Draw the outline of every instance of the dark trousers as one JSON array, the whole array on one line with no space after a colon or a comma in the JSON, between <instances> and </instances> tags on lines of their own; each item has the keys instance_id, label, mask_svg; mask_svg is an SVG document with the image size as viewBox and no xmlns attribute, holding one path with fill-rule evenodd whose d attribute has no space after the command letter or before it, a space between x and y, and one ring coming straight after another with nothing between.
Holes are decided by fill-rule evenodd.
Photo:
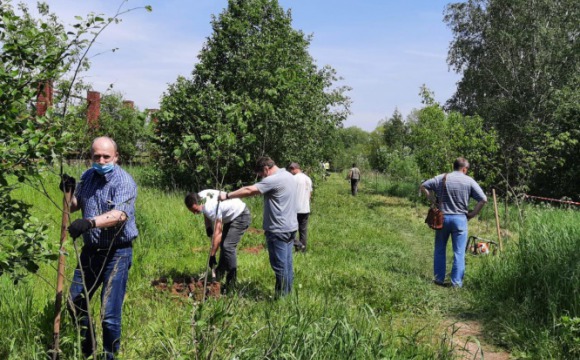
<instances>
[{"instance_id":1,"label":"dark trousers","mask_svg":"<svg viewBox=\"0 0 580 360\"><path fill-rule=\"evenodd\" d=\"M106 359L114 359L114 354L119 351L121 334L121 315L128 277L128 273L132 263L133 247L128 247L116 249L96 249L84 246L80 255L80 263L75 270L69 294L69 309L74 319L80 327L81 336L83 336L82 351L87 356L93 353L91 338L88 331L87 302L84 293L80 267L82 266L90 300L100 286L102 285L101 294L101 314L103 345Z\"/></svg>"},{"instance_id":2,"label":"dark trousers","mask_svg":"<svg viewBox=\"0 0 580 360\"><path fill-rule=\"evenodd\" d=\"M219 280L226 272L226 284L231 284L235 283L237 274L237 247L243 235L248 228L251 222L251 217L249 209L247 207L243 212L231 222L223 226L222 235L222 240L220 246L220 255L218 265L216 269L216 275Z\"/></svg>"},{"instance_id":3,"label":"dark trousers","mask_svg":"<svg viewBox=\"0 0 580 360\"><path fill-rule=\"evenodd\" d=\"M358 187L359 179L351 179L351 192L354 197L356 195L358 191Z\"/></svg>"},{"instance_id":4,"label":"dark trousers","mask_svg":"<svg viewBox=\"0 0 580 360\"><path fill-rule=\"evenodd\" d=\"M297 216L298 223L299 227L298 231L299 235L299 239L297 236L294 241L294 246L303 248L301 250L305 250L307 244L308 230L307 226L308 226L309 213L298 213Z\"/></svg>"}]
</instances>

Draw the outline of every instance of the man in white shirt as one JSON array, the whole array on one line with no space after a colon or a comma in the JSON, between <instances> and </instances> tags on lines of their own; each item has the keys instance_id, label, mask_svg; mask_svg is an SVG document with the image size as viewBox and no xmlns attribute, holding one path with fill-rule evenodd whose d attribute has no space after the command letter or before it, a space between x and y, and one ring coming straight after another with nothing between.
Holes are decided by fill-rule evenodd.
<instances>
[{"instance_id":1,"label":"man in white shirt","mask_svg":"<svg viewBox=\"0 0 580 360\"><path fill-rule=\"evenodd\" d=\"M189 193L185 198L185 205L192 213L196 214L203 213L207 235L212 238L209 264L212 269L217 264L216 273L216 277L218 281L226 274L226 281L225 285L226 289L231 289L235 284L237 276L237 246L251 222L251 217L250 212L245 203L239 199L234 199L218 202L218 198L220 193L218 190L205 190L198 193ZM217 249L221 247L219 263L216 260Z\"/></svg>"},{"instance_id":2,"label":"man in white shirt","mask_svg":"<svg viewBox=\"0 0 580 360\"><path fill-rule=\"evenodd\" d=\"M302 172L298 163L293 162L288 166L288 170L292 173L297 184L297 195L296 199L297 213L297 217L299 228L299 238L295 237L294 246L296 251L306 252L308 231L307 228L310 211L310 202L312 191L312 181L307 175Z\"/></svg>"}]
</instances>

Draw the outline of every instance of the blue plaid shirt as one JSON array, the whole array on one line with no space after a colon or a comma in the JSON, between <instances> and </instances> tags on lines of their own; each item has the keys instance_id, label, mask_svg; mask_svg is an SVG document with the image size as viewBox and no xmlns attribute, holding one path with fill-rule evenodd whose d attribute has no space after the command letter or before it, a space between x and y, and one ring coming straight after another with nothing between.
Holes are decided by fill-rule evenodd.
<instances>
[{"instance_id":1,"label":"blue plaid shirt","mask_svg":"<svg viewBox=\"0 0 580 360\"><path fill-rule=\"evenodd\" d=\"M113 246L127 245L132 242L138 235L135 219L135 203L137 195L137 186L132 177L116 164L114 169L104 175L100 175L92 168L84 172L76 189L75 194L78 205L84 217L89 219L112 210L119 210L126 214L128 220L110 228L97 228L91 229L83 234L84 245L100 248L108 248L113 242Z\"/></svg>"}]
</instances>

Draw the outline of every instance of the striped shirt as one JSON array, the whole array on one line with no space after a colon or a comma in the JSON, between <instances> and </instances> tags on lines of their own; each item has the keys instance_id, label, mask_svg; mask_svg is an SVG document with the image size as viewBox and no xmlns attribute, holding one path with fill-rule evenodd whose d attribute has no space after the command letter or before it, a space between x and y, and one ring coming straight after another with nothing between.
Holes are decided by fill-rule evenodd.
<instances>
[{"instance_id":1,"label":"striped shirt","mask_svg":"<svg viewBox=\"0 0 580 360\"><path fill-rule=\"evenodd\" d=\"M112 245L117 246L126 245L132 242L138 235L135 219L135 203L137 195L137 186L132 177L116 164L114 169L108 173L101 175L91 168L83 173L75 192L77 203L82 212L83 218L89 219L112 210L119 210L126 214L127 220L114 227L104 228L93 228L83 234L84 245L100 248L107 248Z\"/></svg>"},{"instance_id":2,"label":"striped shirt","mask_svg":"<svg viewBox=\"0 0 580 360\"><path fill-rule=\"evenodd\" d=\"M467 214L470 197L475 199L477 202L488 199L481 188L475 180L459 171L455 171L447 175L446 186L446 190L442 195L442 182L444 173L426 181L422 184L427 190L435 192L441 204L440 208L444 214Z\"/></svg>"}]
</instances>

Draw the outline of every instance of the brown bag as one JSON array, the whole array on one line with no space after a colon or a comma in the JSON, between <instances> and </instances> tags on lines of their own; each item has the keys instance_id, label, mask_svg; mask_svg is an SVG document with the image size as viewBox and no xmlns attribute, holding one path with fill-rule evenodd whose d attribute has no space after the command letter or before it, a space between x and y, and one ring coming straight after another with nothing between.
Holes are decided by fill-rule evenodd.
<instances>
[{"instance_id":1,"label":"brown bag","mask_svg":"<svg viewBox=\"0 0 580 360\"><path fill-rule=\"evenodd\" d=\"M434 206L429 209L425 222L430 228L435 230L439 230L443 228L443 224L444 216L443 212L436 207Z\"/></svg>"},{"instance_id":2,"label":"brown bag","mask_svg":"<svg viewBox=\"0 0 580 360\"><path fill-rule=\"evenodd\" d=\"M430 207L426 218L425 222L431 229L436 230L440 230L443 228L444 216L443 212L440 209L440 200L437 196L437 202ZM441 199L443 196L443 194L446 190L446 178L447 174L445 174L443 178L443 183L442 188Z\"/></svg>"}]
</instances>

